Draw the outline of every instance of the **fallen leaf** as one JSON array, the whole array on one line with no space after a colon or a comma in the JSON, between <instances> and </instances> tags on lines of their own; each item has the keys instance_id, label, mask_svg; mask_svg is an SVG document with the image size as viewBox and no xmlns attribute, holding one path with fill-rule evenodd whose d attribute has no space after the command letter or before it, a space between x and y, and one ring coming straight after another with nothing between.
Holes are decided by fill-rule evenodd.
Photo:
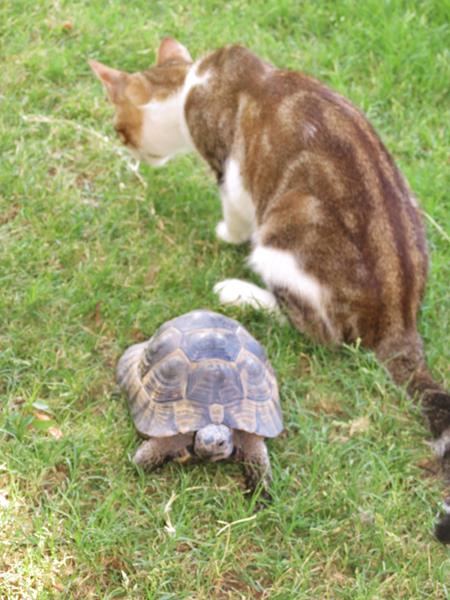
<instances>
[{"instance_id":1,"label":"fallen leaf","mask_svg":"<svg viewBox=\"0 0 450 600\"><path fill-rule=\"evenodd\" d=\"M346 584L348 579L346 575L338 571L336 571L327 577L334 582L340 585Z\"/></svg>"},{"instance_id":2,"label":"fallen leaf","mask_svg":"<svg viewBox=\"0 0 450 600\"><path fill-rule=\"evenodd\" d=\"M349 429L349 436L352 437L355 435L366 432L370 426L370 420L368 416L363 416L351 421Z\"/></svg>"},{"instance_id":3,"label":"fallen leaf","mask_svg":"<svg viewBox=\"0 0 450 600\"><path fill-rule=\"evenodd\" d=\"M62 438L63 436L63 434L61 430L57 427L50 427L47 431L52 437L58 440Z\"/></svg>"},{"instance_id":4,"label":"fallen leaf","mask_svg":"<svg viewBox=\"0 0 450 600\"><path fill-rule=\"evenodd\" d=\"M317 404L313 406L313 410L317 413L325 413L325 414L338 416L343 414L342 408L338 402L331 399L321 398Z\"/></svg>"},{"instance_id":5,"label":"fallen leaf","mask_svg":"<svg viewBox=\"0 0 450 600\"><path fill-rule=\"evenodd\" d=\"M35 418L40 421L50 421L53 419L49 415L44 413L43 413L38 412L34 413Z\"/></svg>"}]
</instances>

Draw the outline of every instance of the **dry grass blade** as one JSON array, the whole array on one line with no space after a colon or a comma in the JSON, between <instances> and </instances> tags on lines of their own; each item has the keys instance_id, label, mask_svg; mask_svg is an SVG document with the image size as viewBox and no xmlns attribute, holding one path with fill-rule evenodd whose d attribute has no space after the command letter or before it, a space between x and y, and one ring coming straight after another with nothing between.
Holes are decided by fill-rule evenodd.
<instances>
[{"instance_id":1,"label":"dry grass blade","mask_svg":"<svg viewBox=\"0 0 450 600\"><path fill-rule=\"evenodd\" d=\"M164 516L166 524L164 528L169 535L173 535L177 532L171 521L170 516L170 512L173 504L177 497L177 495L173 491L170 497L164 508Z\"/></svg>"},{"instance_id":2,"label":"dry grass blade","mask_svg":"<svg viewBox=\"0 0 450 600\"><path fill-rule=\"evenodd\" d=\"M223 532L236 525L241 523L253 521L257 518L256 514L252 515L252 516L227 523L220 529L217 531L216 536L220 536ZM224 523L223 521L219 521L220 524Z\"/></svg>"},{"instance_id":3,"label":"dry grass blade","mask_svg":"<svg viewBox=\"0 0 450 600\"><path fill-rule=\"evenodd\" d=\"M144 188L147 188L147 184L138 171L139 167L139 161L133 161L129 155L121 148L115 145L108 136L102 134L91 128L80 125L80 124L68 119L50 117L43 115L22 115L22 119L26 122L31 123L40 123L52 125L69 126L83 134L96 139L103 143L107 148L108 150L112 151L124 161L127 167L136 177Z\"/></svg>"},{"instance_id":4,"label":"dry grass blade","mask_svg":"<svg viewBox=\"0 0 450 600\"><path fill-rule=\"evenodd\" d=\"M425 217L434 227L447 242L450 242L450 237L438 222L430 215L425 211L422 211Z\"/></svg>"}]
</instances>

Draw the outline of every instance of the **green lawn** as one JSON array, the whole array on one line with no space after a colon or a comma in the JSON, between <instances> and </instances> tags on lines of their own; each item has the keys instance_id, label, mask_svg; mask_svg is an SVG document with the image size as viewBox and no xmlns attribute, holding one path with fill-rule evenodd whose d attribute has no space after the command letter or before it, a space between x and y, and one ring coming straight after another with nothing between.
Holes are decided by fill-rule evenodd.
<instances>
[{"instance_id":1,"label":"green lawn","mask_svg":"<svg viewBox=\"0 0 450 600\"><path fill-rule=\"evenodd\" d=\"M240 468L229 464L183 467L175 463L152 475L139 474L129 460L138 442L124 400L115 387L114 368L120 354L129 344L147 337L166 319L200 306L220 310L211 286L223 277L250 277L244 260L249 249L229 247L216 241L213 229L221 214L215 182L198 158L190 156L177 159L161 171L143 165L137 177L113 136L110 106L86 62L89 57L132 71L152 65L160 37L171 34L187 45L194 57L223 44L240 41L276 65L309 71L351 99L365 111L400 164L426 213L431 260L430 278L420 323L432 372L449 387L449 275L450 4L448 0L230 1L112 1L3 0L0 5L0 394L0 598L275 599L448 599L450 586L450 552L432 539L432 525L443 489L435 475L420 411L393 385L371 356L353 347L334 353L309 342L294 330L252 310L226 309L226 314L242 321L267 349L279 378L286 431L269 445L274 470L273 505L258 514L242 495L243 483Z\"/></svg>"}]
</instances>

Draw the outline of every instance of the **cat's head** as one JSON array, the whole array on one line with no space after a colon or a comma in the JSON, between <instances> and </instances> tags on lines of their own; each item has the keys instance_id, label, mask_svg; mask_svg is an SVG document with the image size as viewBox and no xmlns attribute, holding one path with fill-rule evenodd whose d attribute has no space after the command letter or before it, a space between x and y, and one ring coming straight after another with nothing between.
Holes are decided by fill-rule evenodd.
<instances>
[{"instance_id":1,"label":"cat's head","mask_svg":"<svg viewBox=\"0 0 450 600\"><path fill-rule=\"evenodd\" d=\"M89 61L91 68L104 85L108 96L115 108L114 127L121 140L136 158L157 166L164 164L176 153L190 150L190 139L184 122L183 105L183 86L188 72L192 64L192 59L188 51L182 44L171 38L165 38L160 45L155 66L145 71L130 74L107 66L94 60Z\"/></svg>"}]
</instances>

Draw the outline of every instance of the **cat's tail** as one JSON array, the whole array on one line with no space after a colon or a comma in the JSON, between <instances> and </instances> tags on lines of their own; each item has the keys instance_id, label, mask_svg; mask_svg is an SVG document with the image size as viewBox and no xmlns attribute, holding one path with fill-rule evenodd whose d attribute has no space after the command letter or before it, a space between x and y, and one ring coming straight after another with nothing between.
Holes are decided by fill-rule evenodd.
<instances>
[{"instance_id":1,"label":"cat's tail","mask_svg":"<svg viewBox=\"0 0 450 600\"><path fill-rule=\"evenodd\" d=\"M425 362L422 341L417 331L409 331L387 337L376 347L376 354L380 361L385 365L395 382L400 385L405 385L409 395L417 398L420 402L426 419L431 432L436 441L435 446L437 451L443 456L444 449L439 450L437 444L444 434L448 433L447 445L450 454L450 395L444 391L441 385L435 381L429 372Z\"/></svg>"},{"instance_id":2,"label":"cat's tail","mask_svg":"<svg viewBox=\"0 0 450 600\"><path fill-rule=\"evenodd\" d=\"M445 391L439 383L434 380L427 368L424 356L422 341L417 331L410 331L386 337L376 348L376 354L380 361L385 365L395 382L400 385L405 385L409 395L417 399L420 403L434 440L431 444L435 452L441 460L443 475L446 483L450 483L450 394ZM450 514L449 505L446 504L445 514L438 523L435 530L436 536L441 542L450 544Z\"/></svg>"}]
</instances>

